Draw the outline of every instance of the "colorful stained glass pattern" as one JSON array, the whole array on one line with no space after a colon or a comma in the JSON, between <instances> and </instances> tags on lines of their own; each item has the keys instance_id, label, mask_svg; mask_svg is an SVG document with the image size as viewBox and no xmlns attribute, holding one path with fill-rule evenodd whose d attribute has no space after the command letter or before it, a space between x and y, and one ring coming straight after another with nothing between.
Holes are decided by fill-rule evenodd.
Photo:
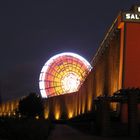
<instances>
[{"instance_id":1,"label":"colorful stained glass pattern","mask_svg":"<svg viewBox=\"0 0 140 140\"><path fill-rule=\"evenodd\" d=\"M91 65L85 59L79 55L74 53L62 53L57 55L56 55L51 58L46 62L41 71L39 79L39 85L41 94L43 98L52 97L50 96L55 96L63 94L70 93L78 91L78 90L85 79L87 75L91 69Z\"/></svg>"}]
</instances>

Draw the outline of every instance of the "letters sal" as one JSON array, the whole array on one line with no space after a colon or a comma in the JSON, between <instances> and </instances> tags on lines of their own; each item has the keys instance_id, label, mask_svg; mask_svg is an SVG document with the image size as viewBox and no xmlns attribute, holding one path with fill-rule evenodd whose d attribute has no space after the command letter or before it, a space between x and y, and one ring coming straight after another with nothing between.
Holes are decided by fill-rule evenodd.
<instances>
[{"instance_id":1,"label":"letters sal","mask_svg":"<svg viewBox=\"0 0 140 140\"><path fill-rule=\"evenodd\" d=\"M140 18L140 14L135 14L127 13L126 15L126 19L133 19L136 20L134 19L139 20Z\"/></svg>"}]
</instances>

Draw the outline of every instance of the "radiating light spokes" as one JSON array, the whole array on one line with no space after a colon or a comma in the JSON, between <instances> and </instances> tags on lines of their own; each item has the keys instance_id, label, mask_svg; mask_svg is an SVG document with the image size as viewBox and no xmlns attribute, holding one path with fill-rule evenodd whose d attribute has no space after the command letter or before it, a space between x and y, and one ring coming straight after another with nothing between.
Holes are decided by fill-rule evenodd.
<instances>
[{"instance_id":1,"label":"radiating light spokes","mask_svg":"<svg viewBox=\"0 0 140 140\"><path fill-rule=\"evenodd\" d=\"M79 89L80 83L80 77L75 73L68 73L67 75L63 77L62 82L62 87L65 93L68 93L75 92Z\"/></svg>"}]
</instances>

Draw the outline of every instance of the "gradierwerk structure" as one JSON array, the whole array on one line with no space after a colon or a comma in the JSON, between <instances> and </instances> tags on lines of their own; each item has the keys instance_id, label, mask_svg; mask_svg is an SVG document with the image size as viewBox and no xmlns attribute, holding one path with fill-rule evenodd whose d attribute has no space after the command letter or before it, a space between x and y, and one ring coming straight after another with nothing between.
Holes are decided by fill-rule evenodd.
<instances>
[{"instance_id":1,"label":"gradierwerk structure","mask_svg":"<svg viewBox=\"0 0 140 140\"><path fill-rule=\"evenodd\" d=\"M78 92L57 96L44 99L44 116L47 120L49 118L58 120L61 119L68 119L93 111L93 104L99 100L108 101L110 105L109 105L112 110L116 111L118 110L120 114L120 118L123 123L129 123L132 129L135 128L136 130L136 125L140 120L140 105L138 101L139 96L135 96L134 88L140 88L140 6L133 6L131 10L127 11L121 11L115 20L112 24L105 37L101 43L99 48L96 54L91 62L93 68L80 88ZM19 99L0 104L0 116L10 116L15 115L15 109L18 107ZM127 89L129 88L132 93L128 95L128 100L124 101L124 96L127 96L127 92L123 94L121 89ZM106 105L104 103L104 110L106 110L105 107ZM136 132L133 132L133 134L136 135Z\"/></svg>"}]
</instances>

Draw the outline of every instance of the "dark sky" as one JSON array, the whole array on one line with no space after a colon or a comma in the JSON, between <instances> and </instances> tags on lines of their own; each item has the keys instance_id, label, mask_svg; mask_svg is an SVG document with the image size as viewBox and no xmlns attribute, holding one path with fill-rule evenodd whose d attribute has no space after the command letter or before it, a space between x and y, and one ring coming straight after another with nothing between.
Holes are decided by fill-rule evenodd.
<instances>
[{"instance_id":1,"label":"dark sky","mask_svg":"<svg viewBox=\"0 0 140 140\"><path fill-rule=\"evenodd\" d=\"M20 97L26 95L30 92L35 92L39 93L38 84L38 80L41 69L44 64L50 57L54 55L62 52L69 51L77 53L83 56L89 61L92 59L97 49L107 30L121 9L128 9L134 4L140 2L139 0L33 0L35 1L27 0L4 0L0 2L0 67L0 88L1 96L3 101Z\"/></svg>"}]
</instances>

